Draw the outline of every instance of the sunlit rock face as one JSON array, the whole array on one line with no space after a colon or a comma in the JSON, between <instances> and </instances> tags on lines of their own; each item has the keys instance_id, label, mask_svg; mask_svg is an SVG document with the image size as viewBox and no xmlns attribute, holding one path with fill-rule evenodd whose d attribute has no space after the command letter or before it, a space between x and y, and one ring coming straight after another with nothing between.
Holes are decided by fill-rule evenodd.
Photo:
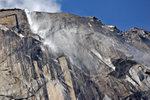
<instances>
[{"instance_id":1,"label":"sunlit rock face","mask_svg":"<svg viewBox=\"0 0 150 100\"><path fill-rule=\"evenodd\" d=\"M11 99L46 100L111 100L134 99L141 100L150 98L150 69L149 71L150 63L150 32L141 29L135 28L125 32L120 31L116 26L109 25L105 25L98 19L94 17L82 17L65 13L53 13L31 12L18 9L11 9L7 10L1 10L0 13L0 78L0 99L7 100Z\"/></svg>"},{"instance_id":2,"label":"sunlit rock face","mask_svg":"<svg viewBox=\"0 0 150 100\"><path fill-rule=\"evenodd\" d=\"M26 12L31 29L35 34L37 34L43 38L43 43L49 46L49 48L53 51L56 56L57 57L63 54L69 57L70 61L79 68L83 70L86 74L90 75L94 75L99 74L104 71L97 72L99 71L99 66L102 65L100 66L106 65L103 63L109 63L109 67L113 68L114 67L111 62L111 59L115 57L117 58L121 56L127 57L135 60L139 63L149 66L150 59L148 59L149 57L149 52L145 50L146 51L140 50L141 49L135 47L131 44L126 44L128 43L124 42L122 38L116 36L117 34L121 35L122 34L117 31L115 33L115 29L117 30L115 26L111 26L103 25L100 20L99 20L94 17L88 17L86 18L73 15L69 14L58 13L54 14L43 13L31 12L26 11ZM142 59L139 57L143 56ZM104 69L106 68L107 69L105 66Z\"/></svg>"}]
</instances>

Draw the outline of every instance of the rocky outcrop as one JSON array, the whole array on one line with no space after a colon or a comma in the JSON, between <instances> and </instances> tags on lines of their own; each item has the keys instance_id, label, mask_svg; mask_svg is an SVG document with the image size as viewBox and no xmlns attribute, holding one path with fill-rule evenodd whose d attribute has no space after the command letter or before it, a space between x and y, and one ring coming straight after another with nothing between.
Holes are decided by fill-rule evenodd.
<instances>
[{"instance_id":1,"label":"rocky outcrop","mask_svg":"<svg viewBox=\"0 0 150 100\"><path fill-rule=\"evenodd\" d=\"M120 31L114 26L108 26L101 23L101 21L94 17L80 17L72 14L54 13L52 14L36 12L30 13L30 15L26 15L25 11L18 9L12 9L8 10L1 10L0 13L0 80L0 99L3 100L17 99L38 100L133 100L149 100L150 96L150 74L149 65L150 57L149 59L150 43L150 33L147 31L135 28L125 32ZM33 31L33 27L31 25L35 26L39 29ZM31 21L36 20L32 24ZM30 21L29 17L32 17ZM51 24L48 24L50 20ZM50 27L46 31L47 27ZM36 22L41 22L37 24ZM42 20L46 19L46 21Z\"/></svg>"}]
</instances>

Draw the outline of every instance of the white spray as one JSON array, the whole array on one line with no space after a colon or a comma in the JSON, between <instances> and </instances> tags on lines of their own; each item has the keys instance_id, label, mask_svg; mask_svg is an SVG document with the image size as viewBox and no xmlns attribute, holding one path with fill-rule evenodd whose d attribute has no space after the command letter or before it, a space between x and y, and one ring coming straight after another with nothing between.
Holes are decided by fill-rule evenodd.
<instances>
[{"instance_id":1,"label":"white spray","mask_svg":"<svg viewBox=\"0 0 150 100\"><path fill-rule=\"evenodd\" d=\"M106 65L114 69L114 67L111 62L111 58L119 56L123 54L124 55L128 57L133 57L133 59L142 64L147 65L149 64L150 60L147 52L143 52L139 50L134 47L128 46L127 44L123 44L116 39L112 37L110 37L100 33L93 30L91 24L90 27L89 27L84 24L80 23L77 24L77 16L71 17L69 17L74 15L60 14L58 17L57 14L29 12L27 10L26 12L28 19L32 32L39 35L44 39L43 44L48 45L51 50L57 55L57 53L64 54L70 59L71 63L75 65L88 75L97 75L107 71L102 71L107 69ZM119 54L118 55L118 51L123 52ZM71 19L67 21L67 17ZM144 56L140 59L139 56Z\"/></svg>"}]
</instances>

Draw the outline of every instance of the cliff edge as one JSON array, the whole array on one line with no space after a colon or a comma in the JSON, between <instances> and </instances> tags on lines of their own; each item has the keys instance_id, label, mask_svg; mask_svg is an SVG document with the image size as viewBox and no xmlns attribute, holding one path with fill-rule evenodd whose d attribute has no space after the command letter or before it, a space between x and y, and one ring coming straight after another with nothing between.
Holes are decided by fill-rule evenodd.
<instances>
[{"instance_id":1,"label":"cliff edge","mask_svg":"<svg viewBox=\"0 0 150 100\"><path fill-rule=\"evenodd\" d=\"M3 100L17 99L32 100L149 100L150 96L150 32L142 29L134 28L128 31L121 31L115 26L107 25L103 24L100 20L94 17L82 17L65 13L54 13L32 12L16 9L2 9L0 12L0 79L0 99Z\"/></svg>"}]
</instances>

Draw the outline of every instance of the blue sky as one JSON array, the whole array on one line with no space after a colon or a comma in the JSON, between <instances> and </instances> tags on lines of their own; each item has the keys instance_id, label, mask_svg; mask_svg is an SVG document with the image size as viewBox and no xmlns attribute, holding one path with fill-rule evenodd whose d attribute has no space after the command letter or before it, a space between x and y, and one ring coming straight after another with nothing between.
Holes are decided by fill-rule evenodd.
<instances>
[{"instance_id":1,"label":"blue sky","mask_svg":"<svg viewBox=\"0 0 150 100\"><path fill-rule=\"evenodd\" d=\"M149 32L150 30L150 0L61 0L59 3L61 4L61 8L62 12L72 13L77 15L84 16L95 16L100 19L103 23L109 25L113 25L117 26L120 30L124 30L122 31L128 30L133 27L136 27L148 30Z\"/></svg>"},{"instance_id":2,"label":"blue sky","mask_svg":"<svg viewBox=\"0 0 150 100\"><path fill-rule=\"evenodd\" d=\"M133 27L136 27L150 31L150 0L21 0L21 3L20 0L0 0L0 8L16 8L27 9L31 11L36 11L55 12L63 12L75 14L81 16L94 16L100 19L104 24L109 25L113 25L117 26L120 30L124 31L128 30Z\"/></svg>"}]
</instances>

